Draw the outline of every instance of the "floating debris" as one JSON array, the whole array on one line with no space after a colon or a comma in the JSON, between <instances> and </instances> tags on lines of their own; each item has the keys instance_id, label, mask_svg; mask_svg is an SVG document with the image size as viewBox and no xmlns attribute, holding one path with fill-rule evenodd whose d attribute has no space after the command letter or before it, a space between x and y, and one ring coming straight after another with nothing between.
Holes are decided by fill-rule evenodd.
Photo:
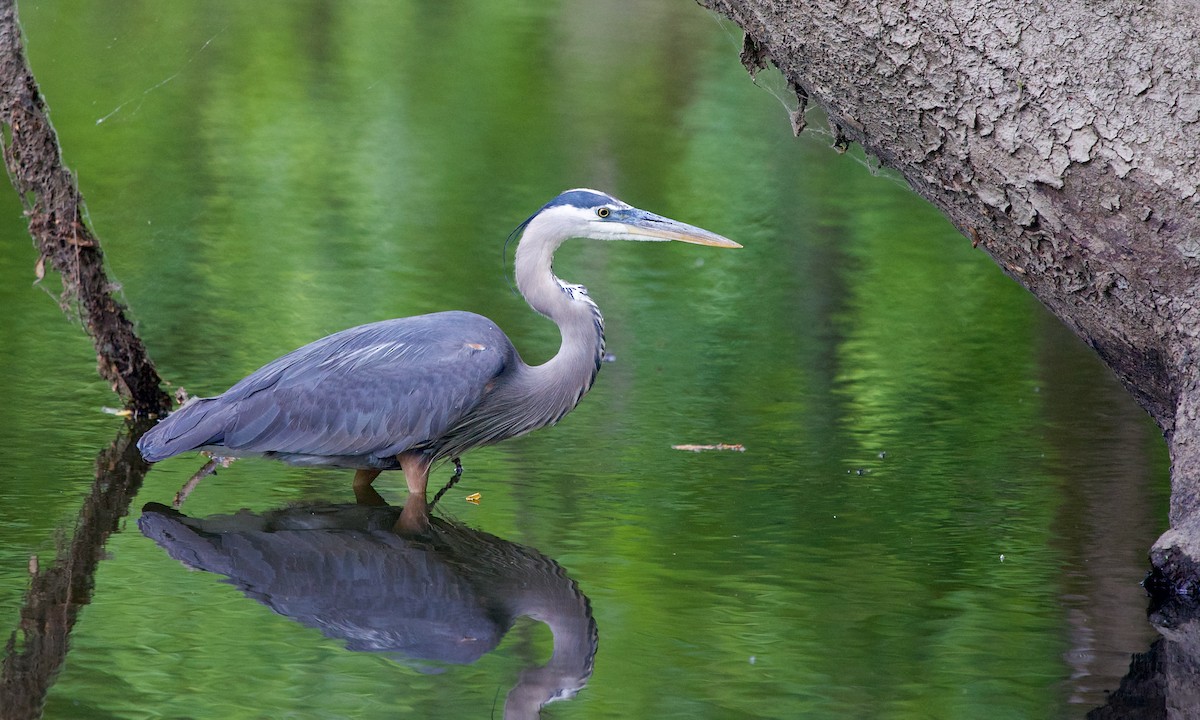
<instances>
[{"instance_id":1,"label":"floating debris","mask_svg":"<svg viewBox=\"0 0 1200 720\"><path fill-rule=\"evenodd\" d=\"M709 451L720 451L745 452L745 447L741 444L733 444L720 443L716 444L709 444L705 445L695 444L689 444L671 445L672 449L694 452Z\"/></svg>"},{"instance_id":2,"label":"floating debris","mask_svg":"<svg viewBox=\"0 0 1200 720\"><path fill-rule=\"evenodd\" d=\"M479 505L481 500L481 492L475 492L465 497L466 501L475 505Z\"/></svg>"},{"instance_id":3,"label":"floating debris","mask_svg":"<svg viewBox=\"0 0 1200 720\"><path fill-rule=\"evenodd\" d=\"M187 481L177 492L172 504L173 509L179 510L190 494L203 479L210 475L216 475L217 467L228 468L238 458L234 457L213 455L210 451L201 451L201 456L206 456L210 459L198 470Z\"/></svg>"},{"instance_id":4,"label":"floating debris","mask_svg":"<svg viewBox=\"0 0 1200 720\"><path fill-rule=\"evenodd\" d=\"M133 417L133 411L127 408L115 408L104 406L101 409L104 413L121 417Z\"/></svg>"}]
</instances>

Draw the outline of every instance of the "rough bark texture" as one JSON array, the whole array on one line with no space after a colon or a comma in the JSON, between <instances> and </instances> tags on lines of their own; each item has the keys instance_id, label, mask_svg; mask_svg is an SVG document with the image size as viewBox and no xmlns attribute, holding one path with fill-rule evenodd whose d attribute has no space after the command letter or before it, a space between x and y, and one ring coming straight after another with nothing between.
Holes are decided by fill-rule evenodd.
<instances>
[{"instance_id":1,"label":"rough bark texture","mask_svg":"<svg viewBox=\"0 0 1200 720\"><path fill-rule=\"evenodd\" d=\"M99 372L132 410L149 415L170 409L170 397L160 389L160 379L121 304L114 296L115 287L106 276L100 245L84 220L84 205L73 178L63 163L57 138L47 116L46 107L25 58L13 0L0 0L0 128L5 165L29 216L29 228L40 253L35 272L39 280L47 263L62 276L62 307L69 311L75 302L97 352Z\"/></svg>"},{"instance_id":2,"label":"rough bark texture","mask_svg":"<svg viewBox=\"0 0 1200 720\"><path fill-rule=\"evenodd\" d=\"M742 61L750 67L766 58L779 67L803 103L818 103L827 113L839 143L858 142L885 165L898 170L916 190L1090 345L1163 429L1172 459L1171 531L1156 544L1152 559L1168 586L1195 590L1200 549L1200 300L1200 48L1200 18L1193 5L1171 1L1142 4L1103 0L1031 5L1017 0L914 1L882 4L871 0L700 0L738 23L748 33Z\"/></svg>"}]
</instances>

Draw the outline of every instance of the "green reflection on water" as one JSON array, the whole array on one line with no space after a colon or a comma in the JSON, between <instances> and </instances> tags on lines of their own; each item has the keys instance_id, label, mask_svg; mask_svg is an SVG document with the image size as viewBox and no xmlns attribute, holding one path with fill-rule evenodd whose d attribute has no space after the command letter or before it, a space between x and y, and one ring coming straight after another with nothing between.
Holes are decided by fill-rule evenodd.
<instances>
[{"instance_id":1,"label":"green reflection on water","mask_svg":"<svg viewBox=\"0 0 1200 720\"><path fill-rule=\"evenodd\" d=\"M587 285L607 316L611 363L591 396L558 427L474 455L447 508L462 520L556 558L591 598L602 637L593 680L576 700L553 706L554 717L1062 717L1100 702L1150 636L1141 619L1143 552L1164 525L1165 457L1152 429L1095 362L1030 299L898 182L827 150L820 134L792 140L777 98L750 83L736 61L738 35L688 2L622 3L120 4L69 2L22 6L32 61L116 275L163 374L197 394L216 393L266 360L331 331L387 317L458 307L491 315L533 362L552 354L558 333L507 289L500 251L506 233L558 190L585 184L738 239L744 250L574 242L560 253L558 274ZM208 575L187 572L131 528L113 538L47 713L53 717L286 717L481 716L527 664L549 653L546 632L523 624L478 664L432 675L359 653L277 616ZM3 463L0 510L0 617L15 625L29 553L52 553L55 530L74 516L96 454L116 428L97 408L114 400L94 375L91 346L43 293L29 289L34 261L15 199L0 193L8 237L0 256ZM205 482L187 505L194 515L349 497L348 477L248 460ZM198 463L190 456L156 466L138 500L165 502ZM672 443L743 442L745 454L679 454ZM1130 508L1112 533L1101 496ZM396 498L404 484L385 477L381 489ZM460 500L478 490L480 508Z\"/></svg>"}]
</instances>

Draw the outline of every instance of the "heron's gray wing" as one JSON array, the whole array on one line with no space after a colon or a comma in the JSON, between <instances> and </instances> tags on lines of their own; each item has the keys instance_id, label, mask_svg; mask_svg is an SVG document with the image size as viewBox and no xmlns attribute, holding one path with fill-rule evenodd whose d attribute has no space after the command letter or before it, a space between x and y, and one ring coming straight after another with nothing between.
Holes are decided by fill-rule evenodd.
<instances>
[{"instance_id":1,"label":"heron's gray wing","mask_svg":"<svg viewBox=\"0 0 1200 720\"><path fill-rule=\"evenodd\" d=\"M449 312L373 323L331 335L277 359L236 384L216 400L229 407L222 445L245 452L269 452L321 456L377 456L384 451L395 452L437 439L479 403L516 353L508 339L489 319L469 313Z\"/></svg>"}]
</instances>

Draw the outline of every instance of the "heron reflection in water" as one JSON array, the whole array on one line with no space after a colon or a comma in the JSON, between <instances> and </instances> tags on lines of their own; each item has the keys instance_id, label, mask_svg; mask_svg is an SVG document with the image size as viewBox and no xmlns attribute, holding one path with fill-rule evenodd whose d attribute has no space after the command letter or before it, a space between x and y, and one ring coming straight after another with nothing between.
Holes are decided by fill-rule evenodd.
<instances>
[{"instance_id":1,"label":"heron reflection in water","mask_svg":"<svg viewBox=\"0 0 1200 720\"><path fill-rule=\"evenodd\" d=\"M471 449L505 440L557 422L575 407L594 382L605 352L604 321L585 288L554 276L552 262L554 251L569 238L647 241L676 241L734 249L741 245L706 230L640 210L602 192L578 188L560 194L520 225L514 266L517 288L532 308L559 325L562 346L552 359L538 366L526 365L507 336L489 319L472 313L452 311L371 323L329 335L269 363L216 397L190 400L145 435L137 444L146 460L154 462L197 448L222 456L265 455L298 465L330 466L355 469L355 490L366 489L383 470L403 470L410 493L424 495L431 465L451 459L460 472L459 456Z\"/></svg>"},{"instance_id":2,"label":"heron reflection in water","mask_svg":"<svg viewBox=\"0 0 1200 720\"><path fill-rule=\"evenodd\" d=\"M342 641L350 650L390 653L417 661L470 664L497 646L519 617L527 616L549 625L553 638L553 653L546 665L526 668L505 700L504 718L538 718L540 708L551 701L571 698L588 682L599 639L589 602L561 566L534 550L441 518L429 518L425 531L416 535L396 530L398 508L378 505L309 505L256 514L245 511L232 515L193 518L153 502L143 508L139 529L188 567L225 575L240 591L279 614ZM410 493L409 502L423 503L425 498Z\"/></svg>"}]
</instances>

